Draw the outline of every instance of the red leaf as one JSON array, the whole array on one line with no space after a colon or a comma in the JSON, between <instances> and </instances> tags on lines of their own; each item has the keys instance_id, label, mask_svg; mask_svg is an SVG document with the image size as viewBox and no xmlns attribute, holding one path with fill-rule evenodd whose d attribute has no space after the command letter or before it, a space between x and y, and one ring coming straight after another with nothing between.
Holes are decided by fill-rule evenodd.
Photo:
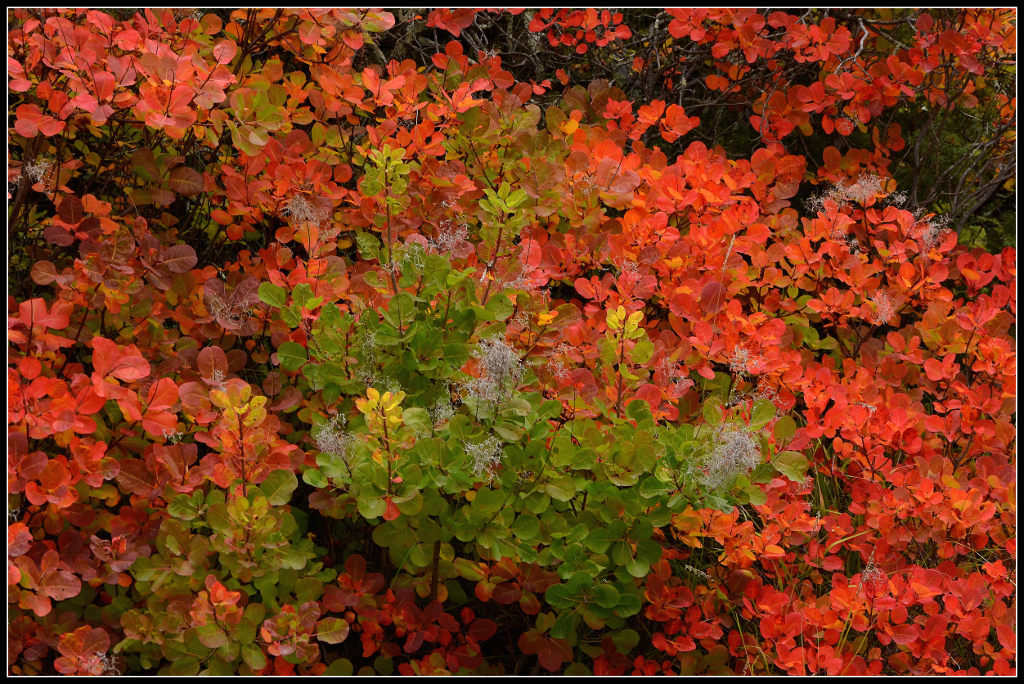
<instances>
[{"instance_id":1,"label":"red leaf","mask_svg":"<svg viewBox=\"0 0 1024 684\"><path fill-rule=\"evenodd\" d=\"M675 104L671 104L666 109L661 128L663 137L669 142L673 142L680 137L685 135L698 125L701 120L697 117L688 117L685 113L684 108Z\"/></svg>"},{"instance_id":2,"label":"red leaf","mask_svg":"<svg viewBox=\"0 0 1024 684\"><path fill-rule=\"evenodd\" d=\"M168 185L173 191L185 196L191 196L200 193L204 188L204 178L203 174L196 170L189 167L179 166L174 169L169 173L168 180Z\"/></svg>"},{"instance_id":3,"label":"red leaf","mask_svg":"<svg viewBox=\"0 0 1024 684\"><path fill-rule=\"evenodd\" d=\"M70 314L74 307L69 302L55 301L48 311L45 301L41 298L36 298L19 304L19 319L27 325L34 328L39 327L57 330L64 330L70 322Z\"/></svg>"},{"instance_id":4,"label":"red leaf","mask_svg":"<svg viewBox=\"0 0 1024 684\"><path fill-rule=\"evenodd\" d=\"M58 646L61 655L72 657L80 657L106 653L110 645L109 635L103 628L94 628L86 625L78 628L72 633L62 635Z\"/></svg>"},{"instance_id":5,"label":"red leaf","mask_svg":"<svg viewBox=\"0 0 1024 684\"><path fill-rule=\"evenodd\" d=\"M81 199L74 195L69 195L63 199L57 209L57 213L61 220L68 224L77 224L85 217L84 206Z\"/></svg>"},{"instance_id":6,"label":"red leaf","mask_svg":"<svg viewBox=\"0 0 1024 684\"><path fill-rule=\"evenodd\" d=\"M459 8L457 9L436 9L431 11L428 16L426 26L432 28L436 27L445 30L458 37L463 29L467 28L473 23L475 16L479 10L468 8Z\"/></svg>"},{"instance_id":7,"label":"red leaf","mask_svg":"<svg viewBox=\"0 0 1024 684\"><path fill-rule=\"evenodd\" d=\"M170 111L176 113L189 113L189 106L194 95L194 90L189 85L180 85L175 87L170 96L169 107Z\"/></svg>"},{"instance_id":8,"label":"red leaf","mask_svg":"<svg viewBox=\"0 0 1024 684\"><path fill-rule=\"evenodd\" d=\"M141 424L143 429L154 437L158 437L166 433L174 431L177 425L177 418L174 414L162 411L147 411L141 418Z\"/></svg>"},{"instance_id":9,"label":"red leaf","mask_svg":"<svg viewBox=\"0 0 1024 684\"><path fill-rule=\"evenodd\" d=\"M522 590L518 583L514 582L504 582L494 586L493 596L493 600L501 604L507 605L515 602L519 600L522 594Z\"/></svg>"},{"instance_id":10,"label":"red leaf","mask_svg":"<svg viewBox=\"0 0 1024 684\"><path fill-rule=\"evenodd\" d=\"M123 486L127 491L145 498L150 498L158 494L162 488L162 484L157 481L157 477L149 469L145 461L138 459L126 459L120 462L120 470L116 478L117 482Z\"/></svg>"},{"instance_id":11,"label":"red leaf","mask_svg":"<svg viewBox=\"0 0 1024 684\"><path fill-rule=\"evenodd\" d=\"M487 619L481 618L474 621L469 627L467 631L467 636L479 642L485 641L491 638L497 632L497 625L494 621Z\"/></svg>"},{"instance_id":12,"label":"red leaf","mask_svg":"<svg viewBox=\"0 0 1024 684\"><path fill-rule=\"evenodd\" d=\"M56 225L49 225L44 228L43 235L47 241L54 245L61 247L69 246L74 243L75 239L74 235L64 228Z\"/></svg>"},{"instance_id":13,"label":"red leaf","mask_svg":"<svg viewBox=\"0 0 1024 684\"><path fill-rule=\"evenodd\" d=\"M180 274L187 272L196 265L198 260L194 248L189 245L183 244L179 244L166 248L163 253L161 265L171 272Z\"/></svg>"},{"instance_id":14,"label":"red leaf","mask_svg":"<svg viewBox=\"0 0 1024 684\"><path fill-rule=\"evenodd\" d=\"M59 601L66 600L78 595L81 590L81 581L74 573L58 568L61 563L59 554L54 550L49 550L44 554L41 564L41 572L38 584L39 589L52 599Z\"/></svg>"},{"instance_id":15,"label":"red leaf","mask_svg":"<svg viewBox=\"0 0 1024 684\"><path fill-rule=\"evenodd\" d=\"M346 46L354 50L358 50L362 48L365 42L363 36L360 32L352 30L345 30L342 34L342 39Z\"/></svg>"},{"instance_id":16,"label":"red leaf","mask_svg":"<svg viewBox=\"0 0 1024 684\"><path fill-rule=\"evenodd\" d=\"M33 538L31 533L26 525L20 522L15 522L8 527L8 552L9 558L15 558L24 555L29 551Z\"/></svg>"},{"instance_id":17,"label":"red leaf","mask_svg":"<svg viewBox=\"0 0 1024 684\"><path fill-rule=\"evenodd\" d=\"M660 404L663 396L662 389L656 385L648 383L644 383L636 392L636 398L646 401L650 406L652 412L655 411Z\"/></svg>"},{"instance_id":18,"label":"red leaf","mask_svg":"<svg viewBox=\"0 0 1024 684\"><path fill-rule=\"evenodd\" d=\"M146 397L148 409L152 411L158 411L172 407L179 400L178 387L172 379L164 377L153 383L147 392Z\"/></svg>"},{"instance_id":19,"label":"red leaf","mask_svg":"<svg viewBox=\"0 0 1024 684\"><path fill-rule=\"evenodd\" d=\"M93 363L96 372L102 378L110 376L127 382L144 378L150 374L150 365L142 356L138 348L134 345L129 345L122 347L107 339L100 337L95 337L91 342L94 350Z\"/></svg>"},{"instance_id":20,"label":"red leaf","mask_svg":"<svg viewBox=\"0 0 1024 684\"><path fill-rule=\"evenodd\" d=\"M202 378L210 383L214 378L214 374L219 371L220 375L220 380L224 380L228 371L228 362L227 357L223 350L218 346L204 347L199 353L197 359L197 368Z\"/></svg>"},{"instance_id":21,"label":"red leaf","mask_svg":"<svg viewBox=\"0 0 1024 684\"><path fill-rule=\"evenodd\" d=\"M52 137L63 131L67 123L43 114L41 109L37 105L31 104L20 105L16 110L15 132L27 138L35 137L36 133L41 133L45 136Z\"/></svg>"},{"instance_id":22,"label":"red leaf","mask_svg":"<svg viewBox=\"0 0 1024 684\"><path fill-rule=\"evenodd\" d=\"M595 299L597 295L594 287L589 280L582 278L578 278L574 283L574 287L579 294L587 299Z\"/></svg>"},{"instance_id":23,"label":"red leaf","mask_svg":"<svg viewBox=\"0 0 1024 684\"><path fill-rule=\"evenodd\" d=\"M19 606L26 609L32 610L37 616L42 617L50 613L52 609L52 603L46 596L28 591L22 591L19 601Z\"/></svg>"},{"instance_id":24,"label":"red leaf","mask_svg":"<svg viewBox=\"0 0 1024 684\"><path fill-rule=\"evenodd\" d=\"M155 446L153 452L155 460L159 463L171 478L172 484L184 482L188 468L197 461L197 446L193 444L176 444L167 446L161 445Z\"/></svg>"},{"instance_id":25,"label":"red leaf","mask_svg":"<svg viewBox=\"0 0 1024 684\"><path fill-rule=\"evenodd\" d=\"M914 643L920 636L920 630L915 624L905 624L903 625L895 625L892 629L892 636L894 641L900 645L906 645Z\"/></svg>"},{"instance_id":26,"label":"red leaf","mask_svg":"<svg viewBox=\"0 0 1024 684\"><path fill-rule=\"evenodd\" d=\"M538 633L534 629L521 634L518 640L518 646L523 653L528 655L536 654L542 667L551 672L558 670L564 662L571 660L573 656L573 651L564 640L550 638Z\"/></svg>"},{"instance_id":27,"label":"red leaf","mask_svg":"<svg viewBox=\"0 0 1024 684\"><path fill-rule=\"evenodd\" d=\"M382 516L385 520L389 521L397 519L400 515L400 512L390 496L385 498L386 507Z\"/></svg>"},{"instance_id":28,"label":"red leaf","mask_svg":"<svg viewBox=\"0 0 1024 684\"><path fill-rule=\"evenodd\" d=\"M709 314L717 312L727 303L726 298L726 289L719 281L713 280L703 286L700 295L700 301L705 313Z\"/></svg>"},{"instance_id":29,"label":"red leaf","mask_svg":"<svg viewBox=\"0 0 1024 684\"><path fill-rule=\"evenodd\" d=\"M218 42L213 49L213 55L219 64L228 64L233 60L238 50L237 44L233 40L226 39Z\"/></svg>"},{"instance_id":30,"label":"red leaf","mask_svg":"<svg viewBox=\"0 0 1024 684\"><path fill-rule=\"evenodd\" d=\"M114 92L116 83L116 79L113 73L105 71L101 71L91 74L96 86L96 98L101 101L110 99Z\"/></svg>"},{"instance_id":31,"label":"red leaf","mask_svg":"<svg viewBox=\"0 0 1024 684\"><path fill-rule=\"evenodd\" d=\"M37 284L42 285L48 285L57 280L58 274L53 263L44 260L35 262L32 266L31 271L32 280Z\"/></svg>"},{"instance_id":32,"label":"red leaf","mask_svg":"<svg viewBox=\"0 0 1024 684\"><path fill-rule=\"evenodd\" d=\"M55 459L49 459L38 476L39 484L46 490L53 491L70 482L71 474L61 461L62 457L58 457Z\"/></svg>"}]
</instances>

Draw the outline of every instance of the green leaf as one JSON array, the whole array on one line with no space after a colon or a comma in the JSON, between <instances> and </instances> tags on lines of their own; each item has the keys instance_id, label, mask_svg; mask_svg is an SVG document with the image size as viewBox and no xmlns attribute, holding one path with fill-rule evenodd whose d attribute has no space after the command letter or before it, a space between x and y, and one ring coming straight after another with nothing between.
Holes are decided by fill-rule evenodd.
<instances>
[{"instance_id":1,"label":"green leaf","mask_svg":"<svg viewBox=\"0 0 1024 684\"><path fill-rule=\"evenodd\" d=\"M341 455L329 453L319 453L316 458L317 465L319 466L323 475L329 479L337 478L345 476L348 472L344 460ZM309 484L313 483L307 480Z\"/></svg>"},{"instance_id":2,"label":"green leaf","mask_svg":"<svg viewBox=\"0 0 1024 684\"><path fill-rule=\"evenodd\" d=\"M328 480L320 470L311 468L304 471L302 477L304 482L319 489L328 485Z\"/></svg>"},{"instance_id":3,"label":"green leaf","mask_svg":"<svg viewBox=\"0 0 1024 684\"><path fill-rule=\"evenodd\" d=\"M402 415L402 420L405 426L411 428L416 435L429 435L433 428L433 421L428 411L421 407L411 407L403 410Z\"/></svg>"},{"instance_id":4,"label":"green leaf","mask_svg":"<svg viewBox=\"0 0 1024 684\"><path fill-rule=\"evenodd\" d=\"M499 293L491 298L484 309L494 315L493 318L486 318L483 320L498 320L503 321L511 316L514 310L514 305L507 295ZM480 308L474 305L474 308L480 310Z\"/></svg>"},{"instance_id":5,"label":"green leaf","mask_svg":"<svg viewBox=\"0 0 1024 684\"><path fill-rule=\"evenodd\" d=\"M181 676L193 676L197 674L199 670L199 659L192 656L187 656L183 657L172 657L166 672L168 675ZM163 669L160 673L163 674Z\"/></svg>"},{"instance_id":6,"label":"green leaf","mask_svg":"<svg viewBox=\"0 0 1024 684\"><path fill-rule=\"evenodd\" d=\"M754 404L753 409L751 414L750 425L756 427L761 427L771 421L776 416L776 409L772 402L765 399L758 399Z\"/></svg>"},{"instance_id":7,"label":"green leaf","mask_svg":"<svg viewBox=\"0 0 1024 684\"><path fill-rule=\"evenodd\" d=\"M643 605L640 597L634 594L623 592L620 596L618 604L615 610L616 614L622 617L628 617L639 613Z\"/></svg>"},{"instance_id":8,"label":"green leaf","mask_svg":"<svg viewBox=\"0 0 1024 684\"><path fill-rule=\"evenodd\" d=\"M702 414L705 420L710 426L718 426L722 421L724 413L722 406L717 398L711 397L702 405Z\"/></svg>"},{"instance_id":9,"label":"green leaf","mask_svg":"<svg viewBox=\"0 0 1024 684\"><path fill-rule=\"evenodd\" d=\"M588 549L596 553L602 553L606 552L613 542L622 539L622 532L617 533L612 529L599 527L591 531L584 541Z\"/></svg>"},{"instance_id":10,"label":"green leaf","mask_svg":"<svg viewBox=\"0 0 1024 684\"><path fill-rule=\"evenodd\" d=\"M386 504L383 499L375 494L371 493L370 494L359 496L357 500L357 505L360 515L369 520L382 516L386 508Z\"/></svg>"},{"instance_id":11,"label":"green leaf","mask_svg":"<svg viewBox=\"0 0 1024 684\"><path fill-rule=\"evenodd\" d=\"M567 608L574 602L575 592L568 584L561 583L550 586L545 592L544 598L547 603L556 608Z\"/></svg>"},{"instance_id":12,"label":"green leaf","mask_svg":"<svg viewBox=\"0 0 1024 684\"><path fill-rule=\"evenodd\" d=\"M528 416L533 409L528 400L521 396L513 396L507 403L502 412L509 412L517 416L522 417Z\"/></svg>"},{"instance_id":13,"label":"green leaf","mask_svg":"<svg viewBox=\"0 0 1024 684\"><path fill-rule=\"evenodd\" d=\"M803 454L793 451L785 451L780 453L773 459L772 464L778 472L784 475L793 481L798 482L802 482L806 475L806 472L809 466L809 461Z\"/></svg>"},{"instance_id":14,"label":"green leaf","mask_svg":"<svg viewBox=\"0 0 1024 684\"><path fill-rule=\"evenodd\" d=\"M266 657L261 648L253 643L241 646L241 653L244 663L254 670L262 670L266 665Z\"/></svg>"},{"instance_id":15,"label":"green leaf","mask_svg":"<svg viewBox=\"0 0 1024 684\"><path fill-rule=\"evenodd\" d=\"M558 479L547 481L544 485L544 490L554 499L561 501L568 501L574 497L576 493L576 486L572 479L567 477L563 477Z\"/></svg>"},{"instance_id":16,"label":"green leaf","mask_svg":"<svg viewBox=\"0 0 1024 684\"><path fill-rule=\"evenodd\" d=\"M540 531L540 521L536 516L529 514L520 514L512 524L510 530L517 539L524 541L529 541L535 539Z\"/></svg>"},{"instance_id":17,"label":"green leaf","mask_svg":"<svg viewBox=\"0 0 1024 684\"><path fill-rule=\"evenodd\" d=\"M282 307L280 310L281 319L291 328L298 328L302 321L300 313L296 309L295 307Z\"/></svg>"},{"instance_id":18,"label":"green leaf","mask_svg":"<svg viewBox=\"0 0 1024 684\"><path fill-rule=\"evenodd\" d=\"M627 654L640 642L640 635L636 630L630 629L626 629L611 635L612 640L619 652L623 654Z\"/></svg>"},{"instance_id":19,"label":"green leaf","mask_svg":"<svg viewBox=\"0 0 1024 684\"><path fill-rule=\"evenodd\" d=\"M298 486L298 482L294 473L284 470L278 470L271 473L260 486L260 488L271 505L279 506L287 504L291 499L291 495Z\"/></svg>"},{"instance_id":20,"label":"green leaf","mask_svg":"<svg viewBox=\"0 0 1024 684\"><path fill-rule=\"evenodd\" d=\"M766 494L762 488L752 484L743 488L742 491L747 497L748 504L756 505L763 505L767 500Z\"/></svg>"},{"instance_id":21,"label":"green leaf","mask_svg":"<svg viewBox=\"0 0 1024 684\"><path fill-rule=\"evenodd\" d=\"M205 518L206 524L210 526L214 532L225 533L229 533L231 529L232 525L227 513L227 508L225 504L219 502L211 504L208 508Z\"/></svg>"},{"instance_id":22,"label":"green leaf","mask_svg":"<svg viewBox=\"0 0 1024 684\"><path fill-rule=\"evenodd\" d=\"M589 592L592 599L600 606L606 608L614 608L618 604L619 598L619 593L611 584L596 584Z\"/></svg>"},{"instance_id":23,"label":"green leaf","mask_svg":"<svg viewBox=\"0 0 1024 684\"><path fill-rule=\"evenodd\" d=\"M184 494L178 494L167 507L168 514L178 519L188 521L193 520L198 514L197 506L190 497Z\"/></svg>"},{"instance_id":24,"label":"green leaf","mask_svg":"<svg viewBox=\"0 0 1024 684\"><path fill-rule=\"evenodd\" d=\"M294 304L300 307L306 307L308 301L313 298L313 293L309 283L300 283L293 288L292 297Z\"/></svg>"},{"instance_id":25,"label":"green leaf","mask_svg":"<svg viewBox=\"0 0 1024 684\"><path fill-rule=\"evenodd\" d=\"M634 577L639 578L645 577L650 572L650 563L645 559L639 557L628 560L625 566L628 573Z\"/></svg>"},{"instance_id":26,"label":"green leaf","mask_svg":"<svg viewBox=\"0 0 1024 684\"><path fill-rule=\"evenodd\" d=\"M663 527L670 524L673 510L666 505L654 508L647 513L648 519L654 527Z\"/></svg>"},{"instance_id":27,"label":"green leaf","mask_svg":"<svg viewBox=\"0 0 1024 684\"><path fill-rule=\"evenodd\" d=\"M455 558L453 563L455 571L463 578L473 582L478 582L486 577L479 568L479 564L464 558Z\"/></svg>"},{"instance_id":28,"label":"green leaf","mask_svg":"<svg viewBox=\"0 0 1024 684\"><path fill-rule=\"evenodd\" d=\"M646 420L654 420L651 413L650 406L646 400L639 399L635 399L628 404L626 410L627 416L639 423Z\"/></svg>"},{"instance_id":29,"label":"green leaf","mask_svg":"<svg viewBox=\"0 0 1024 684\"><path fill-rule=\"evenodd\" d=\"M328 617L319 621L316 626L316 633L317 639L323 642L331 644L337 644L342 642L348 637L350 626L348 621L340 618Z\"/></svg>"},{"instance_id":30,"label":"green leaf","mask_svg":"<svg viewBox=\"0 0 1024 684\"><path fill-rule=\"evenodd\" d=\"M528 199L527 193L521 189L518 189L510 194L505 201L506 205L511 209L515 208L526 202Z\"/></svg>"},{"instance_id":31,"label":"green leaf","mask_svg":"<svg viewBox=\"0 0 1024 684\"><path fill-rule=\"evenodd\" d=\"M196 628L196 634L200 642L208 648L215 649L229 642L226 633L214 623L209 623Z\"/></svg>"},{"instance_id":32,"label":"green leaf","mask_svg":"<svg viewBox=\"0 0 1024 684\"><path fill-rule=\"evenodd\" d=\"M493 429L496 435L506 442L511 443L518 442L525 432L524 428L518 426L505 424L496 424Z\"/></svg>"},{"instance_id":33,"label":"green leaf","mask_svg":"<svg viewBox=\"0 0 1024 684\"><path fill-rule=\"evenodd\" d=\"M393 521L388 521L383 524L376 527L372 533L372 539L375 544L380 547L387 548L395 547L407 550L409 546L415 542L409 540L415 535L410 529L404 517Z\"/></svg>"},{"instance_id":34,"label":"green leaf","mask_svg":"<svg viewBox=\"0 0 1024 684\"><path fill-rule=\"evenodd\" d=\"M262 282L258 289L258 296L261 301L275 308L280 308L284 306L287 300L286 292L283 288L268 282Z\"/></svg>"},{"instance_id":35,"label":"green leaf","mask_svg":"<svg viewBox=\"0 0 1024 684\"><path fill-rule=\"evenodd\" d=\"M361 256L366 259L377 259L380 251L380 241L373 234L363 231L356 234L356 243ZM367 193L372 195L373 193Z\"/></svg>"},{"instance_id":36,"label":"green leaf","mask_svg":"<svg viewBox=\"0 0 1024 684\"><path fill-rule=\"evenodd\" d=\"M381 655L374 660L374 669L379 675L390 676L394 671L394 663L392 658Z\"/></svg>"},{"instance_id":37,"label":"green leaf","mask_svg":"<svg viewBox=\"0 0 1024 684\"><path fill-rule=\"evenodd\" d=\"M797 427L794 419L790 416L783 416L775 423L774 430L775 442L780 445L786 444L795 435Z\"/></svg>"},{"instance_id":38,"label":"green leaf","mask_svg":"<svg viewBox=\"0 0 1024 684\"><path fill-rule=\"evenodd\" d=\"M277 353L279 362L282 368L293 371L299 369L307 360L307 356L306 349L297 343L290 341L286 341L279 346Z\"/></svg>"},{"instance_id":39,"label":"green leaf","mask_svg":"<svg viewBox=\"0 0 1024 684\"><path fill-rule=\"evenodd\" d=\"M323 674L325 676L340 676L347 677L353 675L353 665L351 661L346 658L339 658L331 663Z\"/></svg>"},{"instance_id":40,"label":"green leaf","mask_svg":"<svg viewBox=\"0 0 1024 684\"><path fill-rule=\"evenodd\" d=\"M649 339L645 338L637 342L630 354L633 361L637 364L646 364L654 353L655 349L655 345Z\"/></svg>"},{"instance_id":41,"label":"green leaf","mask_svg":"<svg viewBox=\"0 0 1024 684\"><path fill-rule=\"evenodd\" d=\"M653 476L649 476L640 482L638 492L642 498L648 499L663 495L673 490L673 486L669 483L661 481Z\"/></svg>"},{"instance_id":42,"label":"green leaf","mask_svg":"<svg viewBox=\"0 0 1024 684\"><path fill-rule=\"evenodd\" d=\"M564 612L559 614L549 632L552 638L561 639L572 639L575 637L579 616L574 612Z\"/></svg>"},{"instance_id":43,"label":"green leaf","mask_svg":"<svg viewBox=\"0 0 1024 684\"><path fill-rule=\"evenodd\" d=\"M756 466L747 476L752 483L764 484L770 482L774 477L776 472L770 463L761 463Z\"/></svg>"},{"instance_id":44,"label":"green leaf","mask_svg":"<svg viewBox=\"0 0 1024 684\"><path fill-rule=\"evenodd\" d=\"M537 417L538 421L556 418L561 414L563 407L560 401L554 400L547 400L543 402L538 410Z\"/></svg>"},{"instance_id":45,"label":"green leaf","mask_svg":"<svg viewBox=\"0 0 1024 684\"><path fill-rule=\"evenodd\" d=\"M318 600L323 595L324 583L316 577L300 577L296 582L294 592L298 604L310 601Z\"/></svg>"}]
</instances>

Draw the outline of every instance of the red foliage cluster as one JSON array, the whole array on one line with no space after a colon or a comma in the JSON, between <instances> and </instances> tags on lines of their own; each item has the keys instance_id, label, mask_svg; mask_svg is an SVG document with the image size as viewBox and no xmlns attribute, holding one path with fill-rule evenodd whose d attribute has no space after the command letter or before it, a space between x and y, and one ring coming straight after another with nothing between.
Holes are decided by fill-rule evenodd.
<instances>
[{"instance_id":1,"label":"red foliage cluster","mask_svg":"<svg viewBox=\"0 0 1024 684\"><path fill-rule=\"evenodd\" d=\"M573 47L577 54L586 54L590 45L603 47L616 40L624 40L630 38L633 34L629 27L625 24L621 13L589 8L580 10L543 8L536 13L529 24L529 31L536 32L547 30L547 38L552 47L564 46Z\"/></svg>"},{"instance_id":2,"label":"red foliage cluster","mask_svg":"<svg viewBox=\"0 0 1024 684\"><path fill-rule=\"evenodd\" d=\"M544 112L534 101L552 84L518 81L497 56L472 55L454 39L429 63L368 64L366 53L396 25L389 11L265 9L195 16L146 9L125 22L97 10L15 10L8 38L12 269L24 277L9 292L9 502L9 649L12 674L138 672L237 674L503 674L515 670L495 652L516 643L518 665L569 674L1011 674L1015 672L1015 248L992 253L965 244L933 214L904 208L890 172L905 144L900 127L883 115L901 107L978 108L989 56L1013 54L1015 37L1004 12L964 9L955 27L918 13L913 44L881 50L868 16L851 25L778 11L670 9L665 18L673 39L711 47L714 62L702 81L729 108L749 103L757 148L739 160L687 136L710 122L666 101L632 102L605 81L568 89ZM578 641L550 635L558 615L544 596L567 579L538 561L435 556L433 575L401 576L367 523L356 540L334 540L316 521L357 517L351 500L296 489L299 477L319 464L310 428L334 416L334 402L301 371L328 302L342 312L391 311L394 300L420 292L384 267L394 249L414 243L476 273L482 300L507 299L508 339L534 366L533 386L572 417L617 416L639 398L661 425L698 424L711 394L749 420L755 400L770 400L781 417L765 437L776 459L791 459L801 478L769 477L741 507L685 510L653 534L663 555L636 584L643 609L613 629L591 618ZM633 36L621 13L546 8L531 15L528 28L581 55ZM650 354L630 364L601 361L618 307L642 322ZM761 87L747 78L753 64L795 63L818 67L818 80ZM525 193L505 235L487 233L485 207L504 187ZM485 10L455 9L414 19L458 37ZM829 136L816 154L799 150L795 134ZM993 98L1000 119L1015 121L1015 101ZM269 305L268 284L288 293L288 305ZM385 521L407 515L389 498Z\"/></svg>"}]
</instances>

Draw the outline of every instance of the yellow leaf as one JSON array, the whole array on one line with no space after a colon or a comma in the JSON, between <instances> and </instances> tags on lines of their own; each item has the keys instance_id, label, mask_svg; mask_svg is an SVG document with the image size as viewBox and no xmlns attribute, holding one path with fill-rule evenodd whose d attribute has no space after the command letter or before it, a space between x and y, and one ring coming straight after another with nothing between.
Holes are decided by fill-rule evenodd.
<instances>
[{"instance_id":1,"label":"yellow leaf","mask_svg":"<svg viewBox=\"0 0 1024 684\"><path fill-rule=\"evenodd\" d=\"M635 330L640 322L644 316L642 311L637 311L630 315L626 323L626 330L629 331Z\"/></svg>"},{"instance_id":2,"label":"yellow leaf","mask_svg":"<svg viewBox=\"0 0 1024 684\"><path fill-rule=\"evenodd\" d=\"M209 395L211 402L216 406L220 408L225 408L231 405L226 393L221 390L212 390Z\"/></svg>"}]
</instances>

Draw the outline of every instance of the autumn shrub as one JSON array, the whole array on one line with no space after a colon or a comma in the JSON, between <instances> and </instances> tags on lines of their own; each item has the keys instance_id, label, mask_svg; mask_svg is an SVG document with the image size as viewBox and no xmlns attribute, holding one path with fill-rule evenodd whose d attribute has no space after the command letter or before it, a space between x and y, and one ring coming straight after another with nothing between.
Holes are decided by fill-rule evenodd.
<instances>
[{"instance_id":1,"label":"autumn shrub","mask_svg":"<svg viewBox=\"0 0 1024 684\"><path fill-rule=\"evenodd\" d=\"M457 10L13 10L9 15L9 674L480 674L1015 674L1015 248L995 249L1015 183L1014 10ZM960 123L941 150L921 148Z\"/></svg>"}]
</instances>

